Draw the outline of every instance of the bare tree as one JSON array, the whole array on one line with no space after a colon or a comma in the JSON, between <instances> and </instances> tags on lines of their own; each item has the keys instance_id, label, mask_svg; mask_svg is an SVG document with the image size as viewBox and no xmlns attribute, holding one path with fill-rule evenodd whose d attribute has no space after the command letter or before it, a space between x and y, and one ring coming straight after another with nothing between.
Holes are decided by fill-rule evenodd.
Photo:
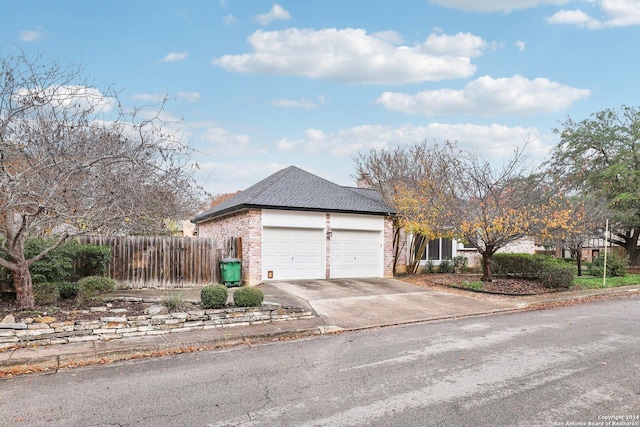
<instances>
[{"instance_id":1,"label":"bare tree","mask_svg":"<svg viewBox=\"0 0 640 427\"><path fill-rule=\"evenodd\" d=\"M115 94L109 92L104 94L81 78L79 69L54 63L46 63L40 57L32 61L23 54L0 59L0 216L0 230L5 237L0 244L0 265L11 272L19 308L29 308L35 306L29 266L44 257L71 236L86 233L147 233L162 229L164 220L192 215L196 208L196 189L190 171L189 150L160 118L162 106L152 115L143 110L124 111ZM53 244L31 259L25 259L25 244L30 235L55 235Z\"/></svg>"},{"instance_id":2,"label":"bare tree","mask_svg":"<svg viewBox=\"0 0 640 427\"><path fill-rule=\"evenodd\" d=\"M360 154L355 158L356 168L355 178L360 182L371 188L376 189L381 195L385 203L396 211L394 219L394 256L393 271L395 275L398 258L403 248L402 231L419 234L426 238L412 239L411 253L415 255L413 260L409 260L408 271L413 273L417 268L418 263L425 251L429 238L435 237L431 224L421 220L413 214L419 215L416 210L407 205L406 191L412 191L424 184L426 177L436 177L440 175L441 159L441 151L437 145L429 145L426 141L420 144L412 146L402 146L391 149L373 150L366 154Z\"/></svg>"}]
</instances>

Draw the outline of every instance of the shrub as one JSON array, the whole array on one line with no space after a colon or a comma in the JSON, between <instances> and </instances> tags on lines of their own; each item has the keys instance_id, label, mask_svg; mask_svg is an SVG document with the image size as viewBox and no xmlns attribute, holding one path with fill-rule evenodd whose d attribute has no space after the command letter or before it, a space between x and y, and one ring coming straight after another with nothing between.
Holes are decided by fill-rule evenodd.
<instances>
[{"instance_id":1,"label":"shrub","mask_svg":"<svg viewBox=\"0 0 640 427\"><path fill-rule=\"evenodd\" d=\"M30 271L33 283L51 282L56 283L68 281L74 281L86 276L98 276L104 273L111 259L111 251L108 246L80 245L74 240L69 240L48 254L40 260L33 263L30 267ZM34 238L28 239L25 245L25 258L30 259L55 243L53 239ZM11 273L0 267L0 280L6 283L11 283Z\"/></svg>"},{"instance_id":2,"label":"shrub","mask_svg":"<svg viewBox=\"0 0 640 427\"><path fill-rule=\"evenodd\" d=\"M237 307L260 307L264 299L263 291L255 287L248 286L239 288L234 292L234 302Z\"/></svg>"},{"instance_id":3,"label":"shrub","mask_svg":"<svg viewBox=\"0 0 640 427\"><path fill-rule=\"evenodd\" d=\"M512 276L528 279L537 279L540 271L545 260L552 258L547 256L518 253L501 253L493 255L492 260L492 273L497 276L507 277Z\"/></svg>"},{"instance_id":4,"label":"shrub","mask_svg":"<svg viewBox=\"0 0 640 427\"><path fill-rule=\"evenodd\" d=\"M453 264L450 260L446 259L443 259L440 263L439 267L438 269L439 273L450 273L454 272L454 268Z\"/></svg>"},{"instance_id":5,"label":"shrub","mask_svg":"<svg viewBox=\"0 0 640 427\"><path fill-rule=\"evenodd\" d=\"M59 300L60 296L57 285L56 283L48 282L42 282L33 284L34 298L37 305L43 305L43 306L55 304Z\"/></svg>"},{"instance_id":6,"label":"shrub","mask_svg":"<svg viewBox=\"0 0 640 427\"><path fill-rule=\"evenodd\" d=\"M178 292L176 292L165 296L162 299L161 304L166 307L169 312L179 311L185 306L185 302L184 295Z\"/></svg>"},{"instance_id":7,"label":"shrub","mask_svg":"<svg viewBox=\"0 0 640 427\"><path fill-rule=\"evenodd\" d=\"M73 272L73 261L76 247L78 246L76 242L72 240L66 242L56 249L47 254L44 258L33 263L30 267L30 271L33 283L48 282L56 283L69 280ZM27 240L25 247L25 255L27 259L32 258L50 246L54 244L54 240L37 238Z\"/></svg>"},{"instance_id":8,"label":"shrub","mask_svg":"<svg viewBox=\"0 0 640 427\"><path fill-rule=\"evenodd\" d=\"M571 287L574 281L575 271L575 266L569 263L564 260L545 255L522 254L518 253L516 254L497 254L493 256L492 272L497 276L507 277L511 276L534 280L539 280L547 287L555 289L567 289Z\"/></svg>"},{"instance_id":9,"label":"shrub","mask_svg":"<svg viewBox=\"0 0 640 427\"><path fill-rule=\"evenodd\" d=\"M626 258L619 257L612 253L607 255L607 277L612 276L626 276L628 269L628 263ZM589 274L598 277L602 277L604 273L604 256L599 256L593 260L593 262L589 264Z\"/></svg>"},{"instance_id":10,"label":"shrub","mask_svg":"<svg viewBox=\"0 0 640 427\"><path fill-rule=\"evenodd\" d=\"M99 300L102 295L115 291L115 280L109 278L96 276L88 276L79 280L77 284L78 286L78 302L82 304L83 303Z\"/></svg>"},{"instance_id":11,"label":"shrub","mask_svg":"<svg viewBox=\"0 0 640 427\"><path fill-rule=\"evenodd\" d=\"M466 273L468 265L468 258L463 255L459 255L453 258L453 264L454 272L457 273Z\"/></svg>"},{"instance_id":12,"label":"shrub","mask_svg":"<svg viewBox=\"0 0 640 427\"><path fill-rule=\"evenodd\" d=\"M99 246L86 244L88 245L78 245L75 254L75 275L78 279L83 277L92 276L100 276L105 273L112 258L111 249L109 246Z\"/></svg>"},{"instance_id":13,"label":"shrub","mask_svg":"<svg viewBox=\"0 0 640 427\"><path fill-rule=\"evenodd\" d=\"M428 273L435 273L435 266L432 260L427 260L425 266L425 272Z\"/></svg>"},{"instance_id":14,"label":"shrub","mask_svg":"<svg viewBox=\"0 0 640 427\"><path fill-rule=\"evenodd\" d=\"M78 287L77 283L71 282L59 282L57 285L61 299L72 299L76 297L78 293Z\"/></svg>"},{"instance_id":15,"label":"shrub","mask_svg":"<svg viewBox=\"0 0 640 427\"><path fill-rule=\"evenodd\" d=\"M228 297L228 290L226 286L219 284L212 285L206 286L201 289L201 298L202 306L206 309L215 309L222 308L226 305Z\"/></svg>"},{"instance_id":16,"label":"shrub","mask_svg":"<svg viewBox=\"0 0 640 427\"><path fill-rule=\"evenodd\" d=\"M541 270L539 273L539 277L544 286L555 289L568 289L574 284L575 271L575 267L561 260L555 262L551 260L548 260L542 264Z\"/></svg>"}]
</instances>

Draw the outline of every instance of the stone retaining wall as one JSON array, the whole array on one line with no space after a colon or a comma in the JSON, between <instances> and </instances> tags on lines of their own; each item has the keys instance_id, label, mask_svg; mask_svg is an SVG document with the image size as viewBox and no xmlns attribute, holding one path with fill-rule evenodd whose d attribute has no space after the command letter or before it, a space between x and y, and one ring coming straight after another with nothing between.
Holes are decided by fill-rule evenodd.
<instances>
[{"instance_id":1,"label":"stone retaining wall","mask_svg":"<svg viewBox=\"0 0 640 427\"><path fill-rule=\"evenodd\" d=\"M266 323L299 319L306 319L315 317L312 312L298 307L287 307L262 305L262 307L244 308L229 308L210 310L200 310L153 315L124 316L119 313L104 313L114 315L102 317L98 320L82 320L44 323L0 323L0 349L12 347L24 347L34 345L46 345L88 341L104 340L182 332L215 328Z\"/></svg>"}]
</instances>

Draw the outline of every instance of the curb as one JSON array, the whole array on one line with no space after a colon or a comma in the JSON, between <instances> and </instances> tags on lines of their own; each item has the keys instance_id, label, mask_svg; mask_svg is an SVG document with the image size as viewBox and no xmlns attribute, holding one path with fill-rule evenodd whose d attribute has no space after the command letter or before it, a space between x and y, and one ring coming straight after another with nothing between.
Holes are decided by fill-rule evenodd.
<instances>
[{"instance_id":1,"label":"curb","mask_svg":"<svg viewBox=\"0 0 640 427\"><path fill-rule=\"evenodd\" d=\"M72 354L62 354L46 356L39 356L27 359L23 358L12 360L0 361L0 378L38 372L55 371L62 369L136 359L186 353L245 344L246 345L310 336L320 335L324 333L321 327L315 327L266 333L248 334L211 339L184 340L186 341L135 345L125 349L80 352Z\"/></svg>"}]
</instances>

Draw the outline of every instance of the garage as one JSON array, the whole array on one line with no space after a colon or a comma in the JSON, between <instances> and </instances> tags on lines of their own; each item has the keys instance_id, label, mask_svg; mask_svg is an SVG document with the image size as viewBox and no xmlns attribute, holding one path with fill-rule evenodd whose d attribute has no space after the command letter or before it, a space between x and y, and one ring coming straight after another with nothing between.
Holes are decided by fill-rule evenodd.
<instances>
[{"instance_id":1,"label":"garage","mask_svg":"<svg viewBox=\"0 0 640 427\"><path fill-rule=\"evenodd\" d=\"M381 232L377 231L361 230L333 230L330 245L330 278L382 277L382 247Z\"/></svg>"},{"instance_id":2,"label":"garage","mask_svg":"<svg viewBox=\"0 0 640 427\"><path fill-rule=\"evenodd\" d=\"M191 221L198 225L198 236L215 238L224 257L241 257L242 284L252 286L266 281L309 280L337 278L372 278L392 276L395 259L393 249L393 224L394 210L385 204L380 193L372 188L342 186L292 166L272 174L243 191L201 213ZM231 248L224 244L232 238L240 242L237 247Z\"/></svg>"},{"instance_id":3,"label":"garage","mask_svg":"<svg viewBox=\"0 0 640 427\"><path fill-rule=\"evenodd\" d=\"M325 278L323 229L276 227L264 227L263 232L263 279L287 280L302 279L320 279Z\"/></svg>"}]
</instances>

